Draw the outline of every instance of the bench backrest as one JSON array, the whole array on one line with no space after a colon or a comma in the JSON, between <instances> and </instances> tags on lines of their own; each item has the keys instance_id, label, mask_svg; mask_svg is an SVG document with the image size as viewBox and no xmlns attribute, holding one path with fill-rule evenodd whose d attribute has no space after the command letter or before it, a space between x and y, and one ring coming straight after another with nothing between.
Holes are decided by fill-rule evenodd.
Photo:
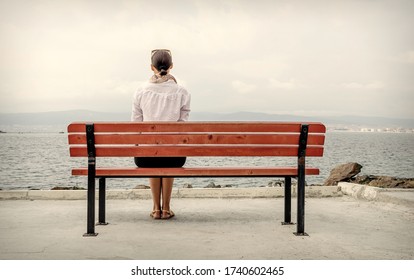
<instances>
[{"instance_id":1,"label":"bench backrest","mask_svg":"<svg viewBox=\"0 0 414 280\"><path fill-rule=\"evenodd\" d=\"M323 150L326 128L322 123L309 123L305 124L294 122L283 123L279 122L100 122L98 123L73 123L68 126L70 153L71 157L122 157L193 156L302 156L323 156Z\"/></svg>"}]
</instances>

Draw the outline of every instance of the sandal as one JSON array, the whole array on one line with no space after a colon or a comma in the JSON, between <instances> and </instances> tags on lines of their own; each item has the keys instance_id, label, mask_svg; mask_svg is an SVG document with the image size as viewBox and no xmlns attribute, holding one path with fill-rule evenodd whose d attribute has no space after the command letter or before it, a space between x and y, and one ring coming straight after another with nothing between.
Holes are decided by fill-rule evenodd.
<instances>
[{"instance_id":1,"label":"sandal","mask_svg":"<svg viewBox=\"0 0 414 280\"><path fill-rule=\"evenodd\" d=\"M175 216L174 212L172 210L168 211L166 210L162 210L162 214L161 219L169 219Z\"/></svg>"},{"instance_id":2,"label":"sandal","mask_svg":"<svg viewBox=\"0 0 414 280\"><path fill-rule=\"evenodd\" d=\"M161 210L154 210L150 213L150 217L152 217L154 219L161 219Z\"/></svg>"}]
</instances>

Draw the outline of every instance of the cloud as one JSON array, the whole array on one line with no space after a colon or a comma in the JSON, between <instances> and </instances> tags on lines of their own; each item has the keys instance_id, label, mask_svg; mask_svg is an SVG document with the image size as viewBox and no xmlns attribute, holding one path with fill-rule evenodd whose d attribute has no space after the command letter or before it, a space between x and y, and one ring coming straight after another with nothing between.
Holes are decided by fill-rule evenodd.
<instances>
[{"instance_id":1,"label":"cloud","mask_svg":"<svg viewBox=\"0 0 414 280\"><path fill-rule=\"evenodd\" d=\"M271 78L267 81L269 81L269 87L273 89L277 89L292 90L300 87L300 86L294 79L290 79L287 81L282 81L272 78Z\"/></svg>"},{"instance_id":2,"label":"cloud","mask_svg":"<svg viewBox=\"0 0 414 280\"><path fill-rule=\"evenodd\" d=\"M109 79L104 82L102 86L101 91L106 93L109 95L128 96L135 92L137 88L145 83L147 81L124 81L117 79Z\"/></svg>"},{"instance_id":3,"label":"cloud","mask_svg":"<svg viewBox=\"0 0 414 280\"><path fill-rule=\"evenodd\" d=\"M410 51L407 53L407 62L411 64L413 64L414 62L414 50Z\"/></svg>"},{"instance_id":4,"label":"cloud","mask_svg":"<svg viewBox=\"0 0 414 280\"><path fill-rule=\"evenodd\" d=\"M410 50L405 52L399 53L396 55L394 55L390 56L390 61L398 63L407 64L414 64L414 50Z\"/></svg>"},{"instance_id":5,"label":"cloud","mask_svg":"<svg viewBox=\"0 0 414 280\"><path fill-rule=\"evenodd\" d=\"M342 87L349 89L354 89L373 90L377 90L382 89L386 86L385 85L383 82L379 81L372 81L374 82L366 83L365 84L363 83L354 82L344 83L343 82Z\"/></svg>"},{"instance_id":6,"label":"cloud","mask_svg":"<svg viewBox=\"0 0 414 280\"><path fill-rule=\"evenodd\" d=\"M0 112L25 112L84 108L102 111L124 111L130 108L131 97L142 80L150 78L150 50L154 48L170 48L173 53L174 68L172 73L193 95L193 110L225 111L230 112L246 108L251 111L271 111L297 109L295 101L299 98L306 100L301 106L302 111L325 110L332 107L339 112L345 112L361 99L361 91L375 105L365 108L367 114L377 114L374 108L385 107L384 114L411 118L414 112L409 106L414 86L411 79L414 62L414 36L407 36L414 31L413 1L400 0L390 1L330 1L336 4L326 5L325 1L260 1L260 5L252 1L218 1L184 0L177 3L165 0L150 4L143 0L103 1L32 1L30 5L22 5L21 1L0 1L0 36L3 40L0 49ZM403 108L390 109L388 104L396 102L396 96L401 97ZM349 100L349 106L336 106L343 103L345 98Z\"/></svg>"},{"instance_id":7,"label":"cloud","mask_svg":"<svg viewBox=\"0 0 414 280\"><path fill-rule=\"evenodd\" d=\"M252 84L248 84L239 80L235 80L231 82L231 84L232 88L236 90L237 92L245 94L253 91L257 88L257 86Z\"/></svg>"},{"instance_id":8,"label":"cloud","mask_svg":"<svg viewBox=\"0 0 414 280\"><path fill-rule=\"evenodd\" d=\"M406 52L403 56L403 61L409 64L414 64L414 50L413 50Z\"/></svg>"}]
</instances>

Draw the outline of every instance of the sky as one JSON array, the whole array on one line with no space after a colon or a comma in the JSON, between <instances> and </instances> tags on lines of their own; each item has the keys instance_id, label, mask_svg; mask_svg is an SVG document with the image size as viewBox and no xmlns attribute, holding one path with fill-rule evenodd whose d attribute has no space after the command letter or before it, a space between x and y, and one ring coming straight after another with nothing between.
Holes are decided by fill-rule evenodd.
<instances>
[{"instance_id":1,"label":"sky","mask_svg":"<svg viewBox=\"0 0 414 280\"><path fill-rule=\"evenodd\" d=\"M167 48L172 51L174 67L171 73L192 95L192 111L229 113L241 111L318 116L358 115L414 119L414 1L407 0L289 1L270 0L244 1L128 1L58 1L10 1L0 0L0 113L44 112L83 109L106 112L125 112L131 110L132 97L136 89L151 76L150 53L152 49Z\"/></svg>"}]
</instances>

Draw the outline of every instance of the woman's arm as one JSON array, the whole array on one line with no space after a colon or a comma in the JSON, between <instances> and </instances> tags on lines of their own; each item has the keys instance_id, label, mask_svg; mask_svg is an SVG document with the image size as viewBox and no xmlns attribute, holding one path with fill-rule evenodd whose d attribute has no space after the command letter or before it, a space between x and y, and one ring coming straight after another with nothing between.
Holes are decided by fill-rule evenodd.
<instances>
[{"instance_id":1,"label":"woman's arm","mask_svg":"<svg viewBox=\"0 0 414 280\"><path fill-rule=\"evenodd\" d=\"M190 110L191 96L188 92L185 92L182 97L182 105L180 111L180 117L178 121L187 121L189 117Z\"/></svg>"},{"instance_id":2,"label":"woman's arm","mask_svg":"<svg viewBox=\"0 0 414 280\"><path fill-rule=\"evenodd\" d=\"M143 120L143 113L140 104L141 100L141 96L140 92L136 92L133 97L132 108L131 121L136 122L142 122Z\"/></svg>"}]
</instances>

